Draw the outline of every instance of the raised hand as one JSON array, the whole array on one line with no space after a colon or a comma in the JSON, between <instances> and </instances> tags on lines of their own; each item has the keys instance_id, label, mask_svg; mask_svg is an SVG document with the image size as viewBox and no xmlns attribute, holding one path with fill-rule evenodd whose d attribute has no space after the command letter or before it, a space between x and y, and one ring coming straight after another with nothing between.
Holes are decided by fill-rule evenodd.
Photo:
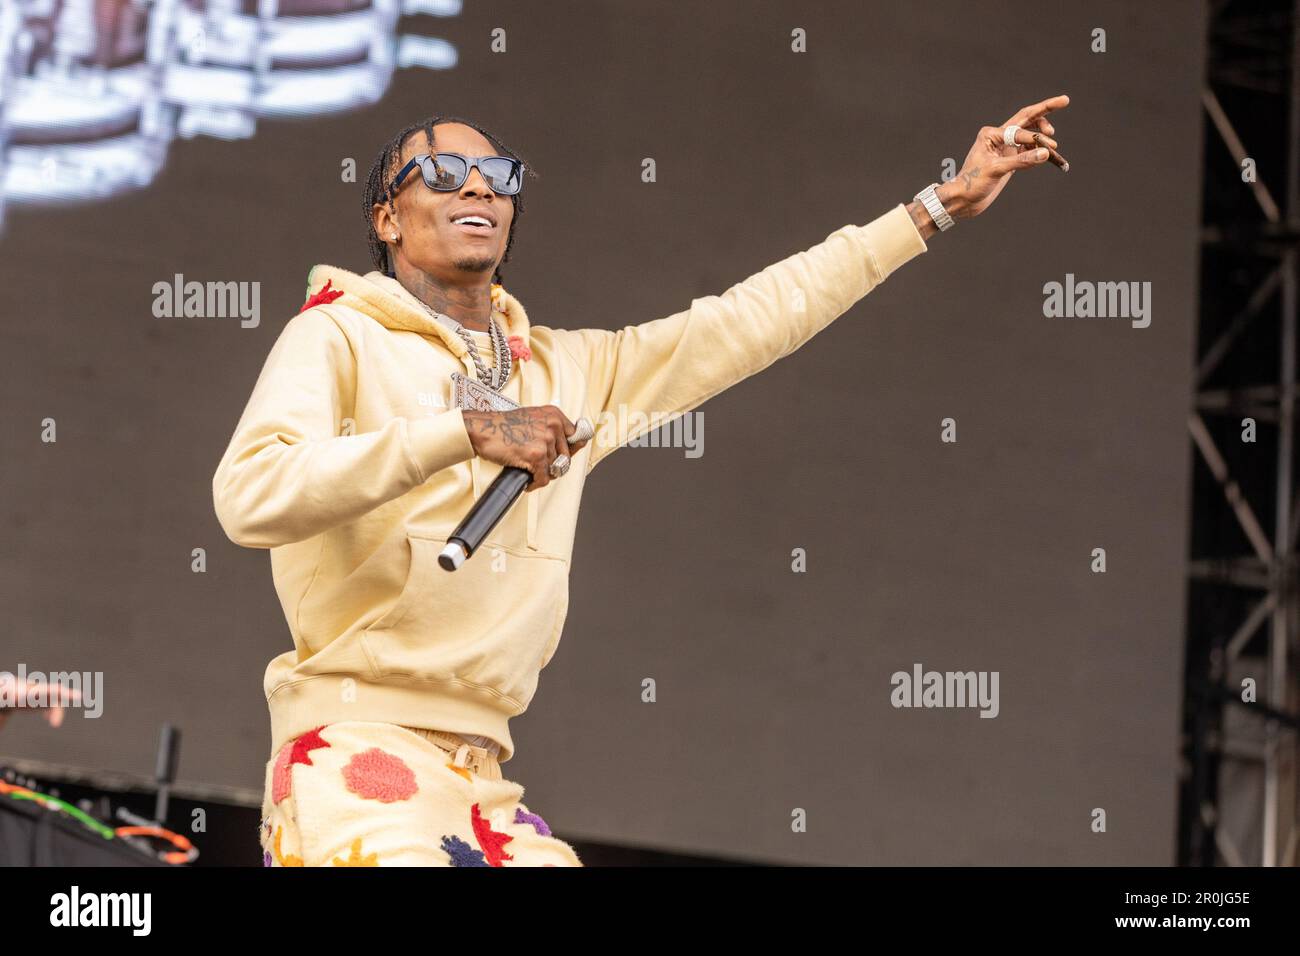
<instances>
[{"instance_id":1,"label":"raised hand","mask_svg":"<svg viewBox=\"0 0 1300 956\"><path fill-rule=\"evenodd\" d=\"M1069 96L1062 94L1022 108L999 126L984 126L954 179L939 186L935 192L952 218L960 219L976 217L991 205L1016 170L1050 163L1067 172L1070 163L1060 154L1054 126L1047 119L1047 115L1069 105ZM1004 138L1006 127L1020 126L1014 137L1015 145L1009 145ZM920 215L926 215L922 205Z\"/></svg>"}]
</instances>

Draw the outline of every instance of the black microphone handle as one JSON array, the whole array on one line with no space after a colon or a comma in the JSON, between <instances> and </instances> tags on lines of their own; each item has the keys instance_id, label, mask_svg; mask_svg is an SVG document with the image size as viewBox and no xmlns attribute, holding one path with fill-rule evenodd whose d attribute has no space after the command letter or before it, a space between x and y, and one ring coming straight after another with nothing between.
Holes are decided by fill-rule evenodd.
<instances>
[{"instance_id":1,"label":"black microphone handle","mask_svg":"<svg viewBox=\"0 0 1300 956\"><path fill-rule=\"evenodd\" d=\"M532 473L526 469L507 465L499 474L447 540L449 544L456 541L465 549L465 560L474 554L532 480ZM439 555L439 564L447 571L455 570L459 563L444 555Z\"/></svg>"}]
</instances>

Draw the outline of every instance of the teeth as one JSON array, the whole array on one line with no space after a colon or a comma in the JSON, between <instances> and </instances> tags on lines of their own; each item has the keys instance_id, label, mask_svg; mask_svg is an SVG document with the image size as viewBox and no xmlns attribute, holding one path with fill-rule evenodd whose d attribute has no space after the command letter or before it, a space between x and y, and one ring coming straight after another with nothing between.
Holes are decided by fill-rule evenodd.
<instances>
[{"instance_id":1,"label":"teeth","mask_svg":"<svg viewBox=\"0 0 1300 956\"><path fill-rule=\"evenodd\" d=\"M472 216L466 216L454 220L454 224L466 224L481 225L490 227L491 223L482 217Z\"/></svg>"}]
</instances>

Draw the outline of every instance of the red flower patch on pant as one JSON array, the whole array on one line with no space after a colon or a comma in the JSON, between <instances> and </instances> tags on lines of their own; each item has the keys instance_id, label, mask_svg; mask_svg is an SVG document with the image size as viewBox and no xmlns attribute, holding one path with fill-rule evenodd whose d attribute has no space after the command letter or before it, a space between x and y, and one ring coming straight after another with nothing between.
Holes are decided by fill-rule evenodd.
<instances>
[{"instance_id":1,"label":"red flower patch on pant","mask_svg":"<svg viewBox=\"0 0 1300 956\"><path fill-rule=\"evenodd\" d=\"M284 745L277 756L273 772L273 803L277 804L290 795L292 782L291 769L294 764L312 765L309 751L332 746L318 735L323 726L308 732Z\"/></svg>"},{"instance_id":2,"label":"red flower patch on pant","mask_svg":"<svg viewBox=\"0 0 1300 956\"><path fill-rule=\"evenodd\" d=\"M418 790L415 775L408 765L399 758L378 748L373 748L354 755L342 771L348 790L366 799L374 799L384 803L391 803L410 799Z\"/></svg>"}]
</instances>

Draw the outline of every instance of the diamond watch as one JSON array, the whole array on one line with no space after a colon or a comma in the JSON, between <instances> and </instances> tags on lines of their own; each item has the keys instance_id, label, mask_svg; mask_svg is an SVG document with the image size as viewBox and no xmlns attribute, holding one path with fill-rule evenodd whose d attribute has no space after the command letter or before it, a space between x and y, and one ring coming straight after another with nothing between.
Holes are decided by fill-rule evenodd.
<instances>
[{"instance_id":1,"label":"diamond watch","mask_svg":"<svg viewBox=\"0 0 1300 956\"><path fill-rule=\"evenodd\" d=\"M933 221L940 231L945 231L954 225L954 221L943 206L936 193L938 182L929 185L915 195L914 200L922 203L930 215Z\"/></svg>"}]
</instances>

